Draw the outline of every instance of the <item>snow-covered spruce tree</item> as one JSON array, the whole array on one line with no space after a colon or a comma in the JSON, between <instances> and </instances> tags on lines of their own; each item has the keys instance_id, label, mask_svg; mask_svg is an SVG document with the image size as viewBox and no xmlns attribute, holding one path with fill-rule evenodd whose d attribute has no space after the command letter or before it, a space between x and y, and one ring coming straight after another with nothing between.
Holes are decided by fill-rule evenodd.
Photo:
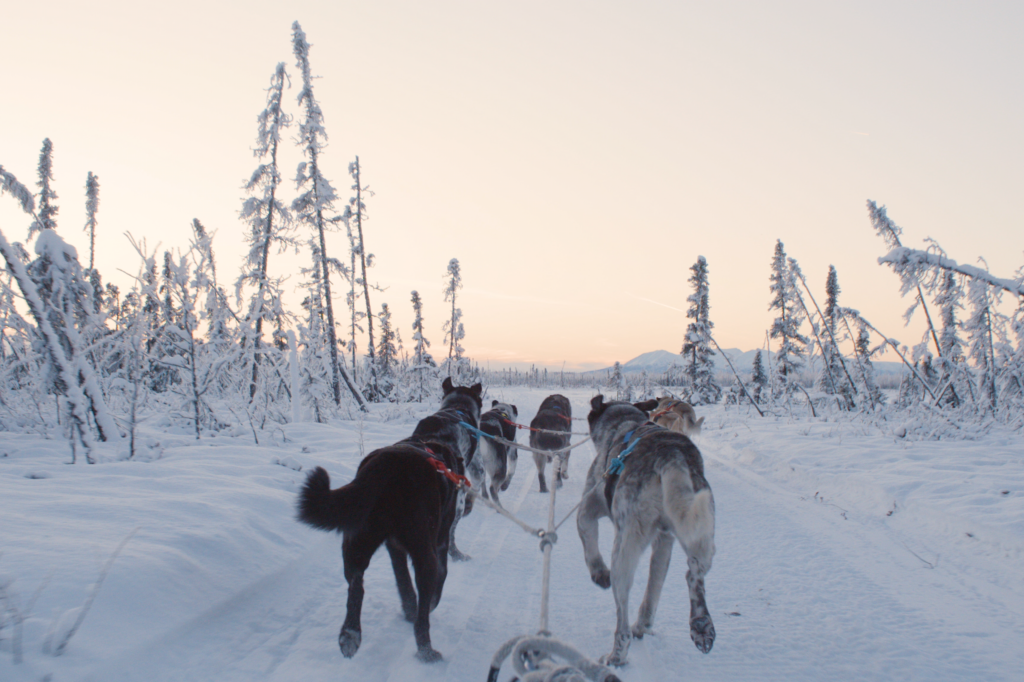
<instances>
[{"instance_id":1,"label":"snow-covered spruce tree","mask_svg":"<svg viewBox=\"0 0 1024 682\"><path fill-rule=\"evenodd\" d=\"M96 357L101 351L89 352L105 329L92 299L93 289L77 258L77 251L61 239L54 230L49 228L40 232L34 247L37 257L26 268L27 275L31 278L53 330L63 349L63 354L74 370L77 384L88 400L88 410L96 426L99 438L103 441L118 439L120 434L106 407L104 395L95 368ZM49 389L56 395L71 396L64 377L64 368L52 362L46 362L45 369ZM36 341L43 346L48 345L49 339L41 333ZM52 361L54 356L40 349L39 355Z\"/></svg>"},{"instance_id":2,"label":"snow-covered spruce tree","mask_svg":"<svg viewBox=\"0 0 1024 682\"><path fill-rule=\"evenodd\" d=\"M757 348L753 361L751 378L752 390L751 392L753 400L757 403L762 403L765 396L763 395L768 383L768 378L763 365L761 350Z\"/></svg>"},{"instance_id":3,"label":"snow-covered spruce tree","mask_svg":"<svg viewBox=\"0 0 1024 682\"><path fill-rule=\"evenodd\" d=\"M36 242L37 256L48 261L47 270L51 288L46 297L41 295L19 251L0 234L0 251L24 298L38 330L43 357L54 369L60 384L64 387L67 404L72 420L72 445L74 453L75 437L85 447L87 461L92 461L94 442L89 420L90 412L100 440L116 439L120 435L107 409L103 394L92 367L86 363L80 349L80 339L75 323L74 299L69 299L81 283L80 269L74 249L62 241L53 230L46 230ZM0 193L10 192L26 213L33 217L35 224L40 224L31 193L0 165Z\"/></svg>"},{"instance_id":4,"label":"snow-covered spruce tree","mask_svg":"<svg viewBox=\"0 0 1024 682\"><path fill-rule=\"evenodd\" d=\"M369 375L366 380L365 394L372 401L379 401L386 398L387 392L379 383L379 363L375 356L375 345L372 310L369 292L371 287L367 277L367 269L373 265L374 255L366 252L363 223L367 219L365 203L363 201L363 192L369 190L361 185L361 174L358 155L348 168L354 182L352 188L355 192L346 210L345 218L348 223L356 225L353 236L355 240L355 254L361 274L356 278L354 269L352 273L355 285L361 286L366 308L363 318L367 321L367 350Z\"/></svg>"},{"instance_id":5,"label":"snow-covered spruce tree","mask_svg":"<svg viewBox=\"0 0 1024 682\"><path fill-rule=\"evenodd\" d=\"M291 213L277 196L282 179L277 160L283 132L291 123L291 116L282 111L283 91L289 80L282 61L277 65L267 90L267 105L258 117L257 141L252 153L260 162L245 186L248 197L244 200L240 217L249 224L250 230L246 237L249 248L240 276L236 283L236 296L240 306L243 286L256 287L249 301L242 341L246 356L249 403L256 401L258 387L267 385L266 371L261 374L261 362L265 354L273 352L273 345L267 345L263 338L264 324L272 325L276 330L284 330L287 317L282 301L282 279L270 277L268 264L271 247L276 244L279 253L289 247L298 247L293 235Z\"/></svg>"},{"instance_id":6,"label":"snow-covered spruce tree","mask_svg":"<svg viewBox=\"0 0 1024 682\"><path fill-rule=\"evenodd\" d=\"M194 234L191 252L195 274L191 285L197 289L200 321L205 322L207 331L203 342L204 360L209 364L204 369L205 380L215 393L222 395L230 388L237 386L237 377L241 368L238 338L237 315L231 310L227 295L217 281L215 258L212 245L213 235L208 232L197 218L192 223Z\"/></svg>"},{"instance_id":7,"label":"snow-covered spruce tree","mask_svg":"<svg viewBox=\"0 0 1024 682\"><path fill-rule=\"evenodd\" d=\"M968 284L968 301L970 308L970 315L964 323L964 328L968 338L969 357L974 362L979 392L985 403L984 409L994 411L998 408L998 394L996 385L998 369L995 357L995 346L997 335L998 313L995 308L992 292L984 281L977 279L971 279Z\"/></svg>"},{"instance_id":8,"label":"snow-covered spruce tree","mask_svg":"<svg viewBox=\"0 0 1024 682\"><path fill-rule=\"evenodd\" d=\"M823 371L819 377L819 388L827 393L837 393L843 396L846 406L853 409L856 405L855 400L856 388L852 383L852 379L849 375L838 344L841 334L838 323L840 319L838 303L838 297L841 292L835 267L831 264L825 281L826 299L824 310L821 314L822 324L820 339L822 345L823 363Z\"/></svg>"},{"instance_id":9,"label":"snow-covered spruce tree","mask_svg":"<svg viewBox=\"0 0 1024 682\"><path fill-rule=\"evenodd\" d=\"M207 387L200 378L201 368L198 308L197 303L204 283L202 273L197 272L194 280L191 276L189 258L184 254L176 263L170 252L165 252L161 291L164 296L163 304L164 322L161 332L160 345L163 352L157 361L173 372L166 391L181 398L181 403L174 408L185 410L174 415L192 421L197 440L201 438L201 430L208 412L204 397Z\"/></svg>"},{"instance_id":10,"label":"snow-covered spruce tree","mask_svg":"<svg viewBox=\"0 0 1024 682\"><path fill-rule=\"evenodd\" d=\"M83 229L89 234L90 250L89 266L86 271L87 277L93 288L94 313L100 313L104 303L105 294L99 272L95 267L95 235L97 224L97 215L99 203L99 185L98 178L90 171L87 176L86 187L86 222Z\"/></svg>"},{"instance_id":11,"label":"snow-covered spruce tree","mask_svg":"<svg viewBox=\"0 0 1024 682\"><path fill-rule=\"evenodd\" d=\"M953 408L959 407L961 403L961 396L966 394L962 380L965 368L963 366L965 346L959 335L959 326L956 316L956 310L963 307L959 301L963 288L957 284L956 278L952 272L944 272L939 290L934 301L938 307L941 327L939 339L940 343L940 390L944 392L938 397L942 403Z\"/></svg>"},{"instance_id":12,"label":"snow-covered spruce tree","mask_svg":"<svg viewBox=\"0 0 1024 682\"><path fill-rule=\"evenodd\" d=\"M612 371L607 386L615 391L616 400L624 400L628 399L628 390L623 372L621 363L617 360L613 366Z\"/></svg>"},{"instance_id":13,"label":"snow-covered spruce tree","mask_svg":"<svg viewBox=\"0 0 1024 682\"><path fill-rule=\"evenodd\" d=\"M858 328L857 337L854 343L854 349L857 357L863 383L872 405L884 405L887 399L877 384L874 374L874 369L871 357L875 351L870 345L870 334L863 320L858 316L856 320Z\"/></svg>"},{"instance_id":14,"label":"snow-covered spruce tree","mask_svg":"<svg viewBox=\"0 0 1024 682\"><path fill-rule=\"evenodd\" d=\"M457 306L457 291L463 287L460 266L458 259L454 258L449 262L445 277L444 300L451 303L451 317L442 325L445 333L444 342L449 345L449 354L444 367L444 373L458 383L461 375L465 369L464 349L460 344L465 335L462 320L462 311Z\"/></svg>"},{"instance_id":15,"label":"snow-covered spruce tree","mask_svg":"<svg viewBox=\"0 0 1024 682\"><path fill-rule=\"evenodd\" d=\"M380 334L379 343L376 355L377 373L377 388L380 394L380 399L395 401L394 392L399 379L399 352L395 330L392 328L391 315L388 305L383 303L379 314L380 326Z\"/></svg>"},{"instance_id":16,"label":"snow-covered spruce tree","mask_svg":"<svg viewBox=\"0 0 1024 682\"><path fill-rule=\"evenodd\" d=\"M344 216L349 246L349 275L347 279L349 283L349 290L346 295L346 303L348 307L350 316L349 325L349 339L346 345L350 355L353 381L358 382L357 341L357 334L362 333L364 330L360 323L367 314L359 309L356 274L358 270L356 261L359 250L358 243L350 215L347 211Z\"/></svg>"},{"instance_id":17,"label":"snow-covered spruce tree","mask_svg":"<svg viewBox=\"0 0 1024 682\"><path fill-rule=\"evenodd\" d=\"M689 386L691 402L696 405L714 404L719 401L722 391L715 379L714 352L711 348L711 331L714 326L709 317L709 291L707 262L704 256L700 256L691 268L691 275L688 281L693 287L693 292L686 300L691 304L685 316L693 321L688 324L681 352L684 360L684 370Z\"/></svg>"},{"instance_id":18,"label":"snow-covered spruce tree","mask_svg":"<svg viewBox=\"0 0 1024 682\"><path fill-rule=\"evenodd\" d=\"M436 363L428 350L430 343L425 337L423 328L422 303L419 293L414 290L411 295L411 300L414 312L413 333L414 348L411 371L412 375L412 387L410 393L411 399L417 402L421 402L432 394L436 376Z\"/></svg>"},{"instance_id":19,"label":"snow-covered spruce tree","mask_svg":"<svg viewBox=\"0 0 1024 682\"><path fill-rule=\"evenodd\" d=\"M52 161L53 146L49 138L43 140L37 170L37 185L40 189L39 194L39 210L30 226L28 237L30 241L35 233L47 229L56 229L56 216L58 212L58 208L55 202L58 196L51 186L53 180Z\"/></svg>"},{"instance_id":20,"label":"snow-covered spruce tree","mask_svg":"<svg viewBox=\"0 0 1024 682\"><path fill-rule=\"evenodd\" d=\"M309 45L298 21L293 23L293 49L302 78L302 85L298 98L299 107L303 109L303 119L299 126L299 141L306 159L299 164L296 177L297 188L304 191L292 202L292 209L298 219L312 229L311 249L314 253L314 267L321 271L320 294L323 298L322 307L326 314L325 334L331 363L331 386L335 405L341 405L341 380L345 382L361 409L367 410L363 397L352 382L344 366L338 359L338 345L330 284L330 269L332 262L339 266L339 262L328 259L325 236L327 226L333 222L324 215L332 210L337 197L335 190L321 171L319 163L320 153L326 145L327 135L323 125L323 114L313 92L311 71L309 61Z\"/></svg>"},{"instance_id":21,"label":"snow-covered spruce tree","mask_svg":"<svg viewBox=\"0 0 1024 682\"><path fill-rule=\"evenodd\" d=\"M98 178L90 171L87 176L86 187L86 209L87 219L83 229L89 234L90 246L90 251L89 270L95 270L95 234L97 223L97 215L99 203L99 183Z\"/></svg>"},{"instance_id":22,"label":"snow-covered spruce tree","mask_svg":"<svg viewBox=\"0 0 1024 682\"><path fill-rule=\"evenodd\" d=\"M323 310L320 304L323 295L315 283L309 287L307 296L302 304L306 312L304 323L299 325L299 334L298 345L300 349L299 367L300 383L300 395L296 399L307 409L317 423L325 423L330 410L334 405L330 354L324 342L326 336L323 330L325 320Z\"/></svg>"},{"instance_id":23,"label":"snow-covered spruce tree","mask_svg":"<svg viewBox=\"0 0 1024 682\"><path fill-rule=\"evenodd\" d=\"M794 389L794 382L798 381L797 375L803 364L803 358L808 339L799 332L803 319L799 306L793 274L789 266L782 241L777 240L772 263L772 273L770 277L770 291L773 297L768 309L780 311L770 329L770 338L779 339L779 348L776 354L776 362L779 393L789 395Z\"/></svg>"},{"instance_id":24,"label":"snow-covered spruce tree","mask_svg":"<svg viewBox=\"0 0 1024 682\"><path fill-rule=\"evenodd\" d=\"M901 280L901 295L904 296L913 289L916 295L912 305L904 314L905 323L909 323L918 306L924 311L927 323L926 337L920 349L916 350L915 354L922 352L928 337L932 340L936 352L941 354L940 345L925 298L922 283L929 274L928 269L920 263L911 261L897 262L887 261ZM868 200L867 205L869 216L873 227L891 251L903 249L900 239L903 230L888 217L885 205L880 207L872 200ZM878 259L881 264L884 259Z\"/></svg>"}]
</instances>

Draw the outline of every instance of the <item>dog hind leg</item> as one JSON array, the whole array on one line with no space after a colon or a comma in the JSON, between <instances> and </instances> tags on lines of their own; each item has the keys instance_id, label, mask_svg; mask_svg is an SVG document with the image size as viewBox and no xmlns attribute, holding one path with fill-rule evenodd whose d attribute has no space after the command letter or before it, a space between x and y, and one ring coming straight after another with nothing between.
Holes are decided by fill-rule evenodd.
<instances>
[{"instance_id":1,"label":"dog hind leg","mask_svg":"<svg viewBox=\"0 0 1024 682\"><path fill-rule=\"evenodd\" d=\"M651 630L664 583L670 563L673 545L676 539L671 535L665 532L659 532L655 538L653 544L648 582L644 597L639 610L637 620L632 629L632 633L635 638L640 639Z\"/></svg>"},{"instance_id":2,"label":"dog hind leg","mask_svg":"<svg viewBox=\"0 0 1024 682\"><path fill-rule=\"evenodd\" d=\"M404 616L407 621L414 622L417 614L417 598L408 567L408 554L396 543L390 540L385 543L391 559Z\"/></svg>"},{"instance_id":3,"label":"dog hind leg","mask_svg":"<svg viewBox=\"0 0 1024 682\"><path fill-rule=\"evenodd\" d=\"M540 493L546 493L548 490L544 474L547 458L545 455L534 453L533 457L538 471L539 489Z\"/></svg>"},{"instance_id":4,"label":"dog hind leg","mask_svg":"<svg viewBox=\"0 0 1024 682\"><path fill-rule=\"evenodd\" d=\"M628 604L630 591L640 556L648 543L643 535L642 530L632 523L623 523L621 527L617 528L612 550L611 585L616 606L616 627L612 651L601 659L603 664L616 667L625 665L632 638L629 622Z\"/></svg>"},{"instance_id":5,"label":"dog hind leg","mask_svg":"<svg viewBox=\"0 0 1024 682\"><path fill-rule=\"evenodd\" d=\"M663 493L667 512L672 521L675 533L687 555L688 564L687 581L691 605L690 626L692 639L696 647L705 654L711 651L715 637L715 629L706 605L704 589L704 577L710 569L715 551L714 536L714 503L710 488L694 493L688 475L678 470L674 475L668 472L663 475Z\"/></svg>"},{"instance_id":6,"label":"dog hind leg","mask_svg":"<svg viewBox=\"0 0 1024 682\"><path fill-rule=\"evenodd\" d=\"M516 448L511 448L507 454L507 472L501 484L500 488L503 492L507 490L515 473L517 466L518 453Z\"/></svg>"},{"instance_id":7,"label":"dog hind leg","mask_svg":"<svg viewBox=\"0 0 1024 682\"><path fill-rule=\"evenodd\" d=\"M349 584L346 617L339 634L339 646L344 656L350 659L358 650L361 643L361 625L360 618L364 593L363 576L373 554L382 543L383 539L370 538L363 535L344 536L342 549L345 579Z\"/></svg>"},{"instance_id":8,"label":"dog hind leg","mask_svg":"<svg viewBox=\"0 0 1024 682\"><path fill-rule=\"evenodd\" d=\"M455 540L455 533L459 522L464 514L466 495L464 490L458 491L458 500L456 506L455 517L449 532L449 539L448 552L451 558L456 561L467 561L471 559L471 556L460 551L457 546Z\"/></svg>"},{"instance_id":9,"label":"dog hind leg","mask_svg":"<svg viewBox=\"0 0 1024 682\"><path fill-rule=\"evenodd\" d=\"M435 597L438 593L438 561L434 552L428 547L423 546L410 553L415 571L417 591L419 596L418 607L414 624L414 630L417 647L416 657L422 662L434 662L442 660L442 654L431 647L429 618Z\"/></svg>"}]
</instances>

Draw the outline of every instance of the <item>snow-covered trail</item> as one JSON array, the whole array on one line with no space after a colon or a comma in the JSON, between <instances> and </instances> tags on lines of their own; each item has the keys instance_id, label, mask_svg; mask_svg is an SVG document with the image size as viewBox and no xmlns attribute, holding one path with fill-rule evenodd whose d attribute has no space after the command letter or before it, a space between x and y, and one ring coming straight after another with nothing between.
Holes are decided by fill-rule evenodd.
<instances>
[{"instance_id":1,"label":"snow-covered trail","mask_svg":"<svg viewBox=\"0 0 1024 682\"><path fill-rule=\"evenodd\" d=\"M652 634L632 646L629 665L619 671L623 681L700 680L1012 680L1024 669L1024 635L1018 594L967 578L963 571L944 562L935 570L913 554L913 541L878 519L843 510L789 490L723 456L724 439L709 431L700 442L717 505L717 556L707 580L708 601L718 635L712 653L701 655L689 640L685 563L677 546ZM431 618L432 643L446 658L433 666L417 663L411 626L402 619L388 555L379 551L366 576L362 647L352 660L341 657L336 641L347 599L337 537L297 527L305 548L294 560L178 627L87 673L87 680L319 680L484 682L492 653L510 636L535 632L539 621L541 558L537 540L481 505L458 527L459 546L474 558L465 564L451 563L443 599ZM561 528L553 559L550 627L555 635L594 657L609 651L615 613L611 594L590 583L573 517ZM502 499L507 507L534 527L546 522L547 497L537 492L536 472L529 453L521 452L515 480ZM558 520L578 501L593 451L587 444L573 454L569 479L558 495ZM516 391L521 421L528 422L544 393ZM646 558L641 561L629 604L634 617L646 582ZM385 428L371 434L369 448L397 439ZM575 415L586 415L586 393L572 394ZM608 558L612 526L604 519L601 527L603 551ZM331 472L348 470L347 460ZM510 679L507 664L500 679Z\"/></svg>"}]
</instances>

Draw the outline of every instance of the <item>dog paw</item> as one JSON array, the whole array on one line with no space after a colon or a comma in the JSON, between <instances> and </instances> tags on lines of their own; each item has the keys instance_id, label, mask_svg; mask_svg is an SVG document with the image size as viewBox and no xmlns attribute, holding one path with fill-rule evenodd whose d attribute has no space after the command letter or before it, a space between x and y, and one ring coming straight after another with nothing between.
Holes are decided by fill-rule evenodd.
<instances>
[{"instance_id":1,"label":"dog paw","mask_svg":"<svg viewBox=\"0 0 1024 682\"><path fill-rule=\"evenodd\" d=\"M649 624L645 625L638 622L631 628L632 636L636 639L643 639L644 635L652 632Z\"/></svg>"},{"instance_id":2,"label":"dog paw","mask_svg":"<svg viewBox=\"0 0 1024 682\"><path fill-rule=\"evenodd\" d=\"M342 653L346 658L352 658L359 648L361 643L361 632L359 631L342 629L339 635L339 646Z\"/></svg>"},{"instance_id":3,"label":"dog paw","mask_svg":"<svg viewBox=\"0 0 1024 682\"><path fill-rule=\"evenodd\" d=\"M610 571L607 569L601 569L592 572L591 575L593 582L603 589L609 589L611 584L610 575Z\"/></svg>"},{"instance_id":4,"label":"dog paw","mask_svg":"<svg viewBox=\"0 0 1024 682\"><path fill-rule=\"evenodd\" d=\"M713 646L715 635L715 629L710 616L702 616L691 621L691 638L696 646L701 652L706 654L710 652Z\"/></svg>"},{"instance_id":5,"label":"dog paw","mask_svg":"<svg viewBox=\"0 0 1024 682\"><path fill-rule=\"evenodd\" d=\"M621 657L613 653L601 656L597 661L601 664L610 667L616 667L616 668L624 666L627 662L626 657Z\"/></svg>"},{"instance_id":6,"label":"dog paw","mask_svg":"<svg viewBox=\"0 0 1024 682\"><path fill-rule=\"evenodd\" d=\"M431 647L428 646L417 650L416 657L419 661L426 663L434 663L443 659L442 654Z\"/></svg>"},{"instance_id":7,"label":"dog paw","mask_svg":"<svg viewBox=\"0 0 1024 682\"><path fill-rule=\"evenodd\" d=\"M449 550L449 555L452 560L460 562L469 561L472 557L469 555L462 552L453 546Z\"/></svg>"},{"instance_id":8,"label":"dog paw","mask_svg":"<svg viewBox=\"0 0 1024 682\"><path fill-rule=\"evenodd\" d=\"M539 492L541 493L545 493L549 492L546 484L542 483L540 486Z\"/></svg>"}]
</instances>

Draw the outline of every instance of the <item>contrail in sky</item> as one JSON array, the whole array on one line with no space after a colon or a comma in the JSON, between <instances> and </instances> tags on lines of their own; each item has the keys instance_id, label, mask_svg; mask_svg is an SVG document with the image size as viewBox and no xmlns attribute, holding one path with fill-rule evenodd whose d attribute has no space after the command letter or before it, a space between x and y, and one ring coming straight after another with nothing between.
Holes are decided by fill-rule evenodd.
<instances>
[{"instance_id":1,"label":"contrail in sky","mask_svg":"<svg viewBox=\"0 0 1024 682\"><path fill-rule=\"evenodd\" d=\"M634 298L668 308L681 313L685 313L685 311L677 308L670 305L642 297L634 295Z\"/></svg>"}]
</instances>

